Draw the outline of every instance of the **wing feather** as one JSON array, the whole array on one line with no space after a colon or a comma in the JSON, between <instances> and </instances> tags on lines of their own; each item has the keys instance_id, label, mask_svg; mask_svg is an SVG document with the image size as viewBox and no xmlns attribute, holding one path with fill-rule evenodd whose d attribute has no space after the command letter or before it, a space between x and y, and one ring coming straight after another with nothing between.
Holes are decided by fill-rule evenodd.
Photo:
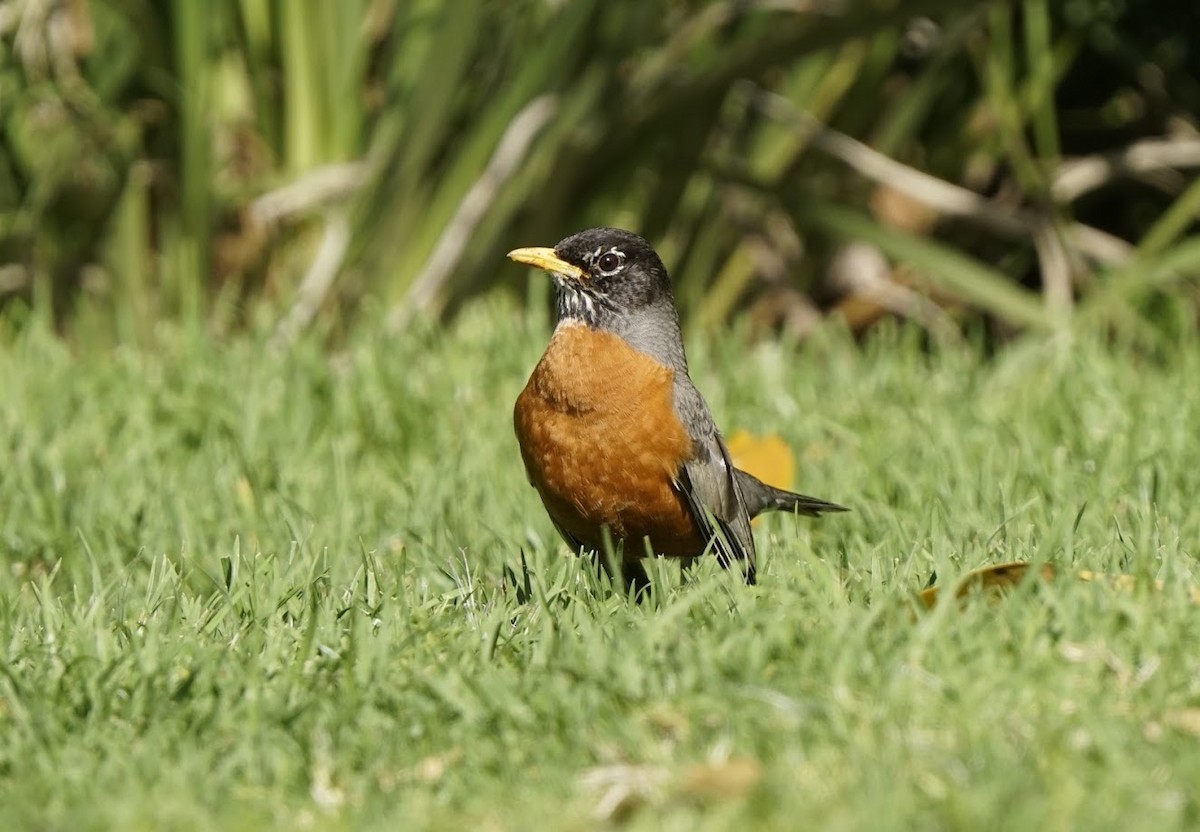
<instances>
[{"instance_id":1,"label":"wing feather","mask_svg":"<svg viewBox=\"0 0 1200 832\"><path fill-rule=\"evenodd\" d=\"M746 583L754 584L756 579L756 551L747 513L739 489L739 483L727 449L716 428L707 406L686 375L676 377L676 407L681 419L688 428L693 444L693 455L685 462L677 477L677 485L704 537L712 541L711 546L722 566L728 569L735 561L744 563Z\"/></svg>"}]
</instances>

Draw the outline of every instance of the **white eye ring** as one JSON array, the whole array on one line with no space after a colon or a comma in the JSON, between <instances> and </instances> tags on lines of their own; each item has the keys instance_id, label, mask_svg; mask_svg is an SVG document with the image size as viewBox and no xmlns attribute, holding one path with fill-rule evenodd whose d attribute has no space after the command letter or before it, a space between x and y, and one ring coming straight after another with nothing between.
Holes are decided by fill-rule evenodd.
<instances>
[{"instance_id":1,"label":"white eye ring","mask_svg":"<svg viewBox=\"0 0 1200 832\"><path fill-rule=\"evenodd\" d=\"M610 276L620 271L623 267L626 259L624 253L615 248L595 258L595 267L598 273L603 276Z\"/></svg>"}]
</instances>

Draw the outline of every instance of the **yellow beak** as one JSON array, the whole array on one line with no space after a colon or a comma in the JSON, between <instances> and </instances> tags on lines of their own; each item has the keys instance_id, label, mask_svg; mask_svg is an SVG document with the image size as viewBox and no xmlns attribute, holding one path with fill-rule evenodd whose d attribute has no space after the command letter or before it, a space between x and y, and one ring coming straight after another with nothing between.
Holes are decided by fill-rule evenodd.
<instances>
[{"instance_id":1,"label":"yellow beak","mask_svg":"<svg viewBox=\"0 0 1200 832\"><path fill-rule=\"evenodd\" d=\"M507 256L514 261L524 264L577 281L587 280L587 273L579 267L561 259L552 248L538 247L519 248L509 252Z\"/></svg>"}]
</instances>

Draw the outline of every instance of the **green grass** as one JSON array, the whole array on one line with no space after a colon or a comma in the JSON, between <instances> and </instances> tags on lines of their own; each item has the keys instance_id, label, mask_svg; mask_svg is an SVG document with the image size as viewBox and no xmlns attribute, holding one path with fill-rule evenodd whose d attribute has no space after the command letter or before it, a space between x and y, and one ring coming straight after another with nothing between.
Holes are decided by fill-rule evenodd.
<instances>
[{"instance_id":1,"label":"green grass","mask_svg":"<svg viewBox=\"0 0 1200 832\"><path fill-rule=\"evenodd\" d=\"M1174 357L1158 361L1117 354L1087 338L1026 341L987 361L966 349L923 355L908 333L883 333L859 349L834 331L809 344L747 347L736 336L692 344L694 375L723 425L781 434L797 451L802 489L855 509L817 522L775 516L758 528L762 584L749 589L708 563L686 587L670 563L658 566L659 594L640 607L609 591L560 545L522 473L509 410L547 335L511 305L475 306L450 331L389 338L363 331L332 355L312 340L280 355L249 335L219 346L203 336L161 330L154 351L89 351L37 334L7 335L0 356L0 625L5 636L0 695L0 828L247 829L590 828L606 809L633 828L1172 829L1200 824L1200 611L1186 596L1198 573L1200 466L1200 346L1191 336ZM949 605L914 619L909 600L935 570L943 584L968 568L1017 558L1145 578L1134 591L1072 581L1019 588L1004 601Z\"/></svg>"}]
</instances>

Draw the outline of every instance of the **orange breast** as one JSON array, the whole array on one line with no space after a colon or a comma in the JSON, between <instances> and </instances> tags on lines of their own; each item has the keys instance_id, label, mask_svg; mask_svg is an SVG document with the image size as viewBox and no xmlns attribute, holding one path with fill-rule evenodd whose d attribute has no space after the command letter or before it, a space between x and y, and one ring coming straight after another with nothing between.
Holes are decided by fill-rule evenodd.
<instances>
[{"instance_id":1,"label":"orange breast","mask_svg":"<svg viewBox=\"0 0 1200 832\"><path fill-rule=\"evenodd\" d=\"M674 478L692 451L690 438L673 405L673 370L636 351L617 336L580 325L560 325L517 402L514 413L515 429L527 471L552 519L590 548L602 546L601 528L607 526L615 540L623 540L629 557L642 557L647 536L654 552L675 557L701 554L705 545L683 496L674 488Z\"/></svg>"}]
</instances>

